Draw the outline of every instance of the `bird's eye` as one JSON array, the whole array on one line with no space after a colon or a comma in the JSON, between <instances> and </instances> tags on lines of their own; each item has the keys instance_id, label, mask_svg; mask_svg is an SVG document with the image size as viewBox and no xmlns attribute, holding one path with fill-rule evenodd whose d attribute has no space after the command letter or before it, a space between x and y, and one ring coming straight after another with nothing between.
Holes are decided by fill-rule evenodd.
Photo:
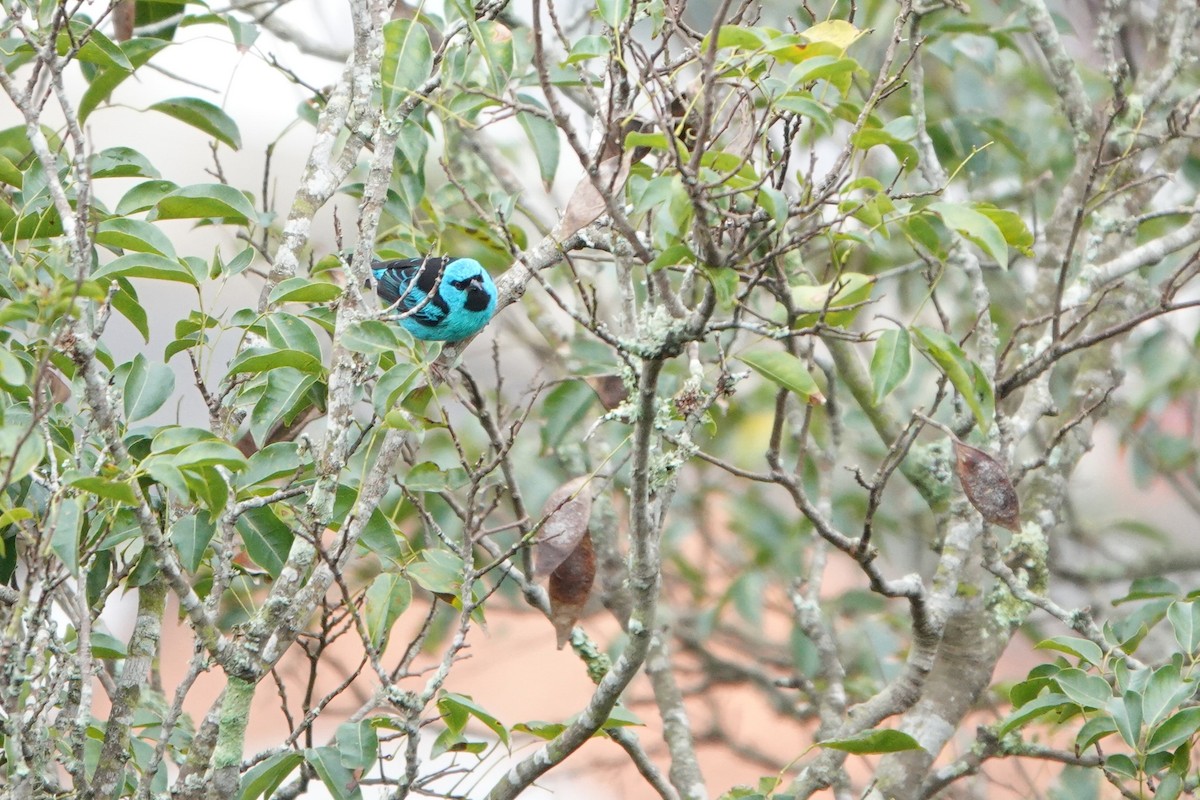
<instances>
[{"instance_id":1,"label":"bird's eye","mask_svg":"<svg viewBox=\"0 0 1200 800\"><path fill-rule=\"evenodd\" d=\"M479 276L477 275L470 278L451 281L451 285L455 288L461 290L465 290L473 284L476 284L479 280Z\"/></svg>"}]
</instances>

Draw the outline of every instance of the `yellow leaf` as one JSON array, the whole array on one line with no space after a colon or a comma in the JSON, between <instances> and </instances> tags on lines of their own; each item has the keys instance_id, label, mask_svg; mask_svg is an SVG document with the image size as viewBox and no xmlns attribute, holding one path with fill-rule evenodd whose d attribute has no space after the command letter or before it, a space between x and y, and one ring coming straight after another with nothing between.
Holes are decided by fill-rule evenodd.
<instances>
[{"instance_id":1,"label":"yellow leaf","mask_svg":"<svg viewBox=\"0 0 1200 800\"><path fill-rule=\"evenodd\" d=\"M796 320L794 328L808 327L818 322L820 310L827 309L824 323L836 327L844 327L852 322L862 304L869 299L875 282L875 277L857 273L846 272L832 282L818 286L800 286L792 288L792 301L797 311L806 312Z\"/></svg>"},{"instance_id":2,"label":"yellow leaf","mask_svg":"<svg viewBox=\"0 0 1200 800\"><path fill-rule=\"evenodd\" d=\"M800 34L811 43L822 42L838 46L843 52L865 33L849 22L842 20L828 20L812 26Z\"/></svg>"}]
</instances>

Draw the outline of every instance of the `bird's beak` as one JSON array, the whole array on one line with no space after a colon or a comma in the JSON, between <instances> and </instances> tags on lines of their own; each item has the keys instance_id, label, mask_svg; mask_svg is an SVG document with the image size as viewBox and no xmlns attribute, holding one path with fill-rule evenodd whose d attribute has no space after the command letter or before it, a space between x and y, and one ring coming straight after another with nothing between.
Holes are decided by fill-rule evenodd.
<instances>
[{"instance_id":1,"label":"bird's beak","mask_svg":"<svg viewBox=\"0 0 1200 800\"><path fill-rule=\"evenodd\" d=\"M477 275L469 280L468 289L472 291L484 291L484 284L482 276Z\"/></svg>"}]
</instances>

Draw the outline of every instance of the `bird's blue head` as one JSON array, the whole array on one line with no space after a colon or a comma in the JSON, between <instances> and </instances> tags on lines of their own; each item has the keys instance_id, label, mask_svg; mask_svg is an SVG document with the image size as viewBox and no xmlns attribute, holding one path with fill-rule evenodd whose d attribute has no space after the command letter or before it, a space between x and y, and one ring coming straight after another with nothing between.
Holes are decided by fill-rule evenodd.
<instances>
[{"instance_id":1,"label":"bird's blue head","mask_svg":"<svg viewBox=\"0 0 1200 800\"><path fill-rule=\"evenodd\" d=\"M489 322L496 309L497 289L491 277L479 262L471 258L431 258L407 259L373 263L377 291L383 300L391 304L398 303L401 324L418 339L448 341L458 341L474 335Z\"/></svg>"}]
</instances>

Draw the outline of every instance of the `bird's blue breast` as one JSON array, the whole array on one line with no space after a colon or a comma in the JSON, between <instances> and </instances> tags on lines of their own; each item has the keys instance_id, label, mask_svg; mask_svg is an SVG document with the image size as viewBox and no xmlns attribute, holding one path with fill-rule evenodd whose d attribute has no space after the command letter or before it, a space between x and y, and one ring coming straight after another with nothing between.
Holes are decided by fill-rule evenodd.
<instances>
[{"instance_id":1,"label":"bird's blue breast","mask_svg":"<svg viewBox=\"0 0 1200 800\"><path fill-rule=\"evenodd\" d=\"M399 323L417 338L426 340L457 341L473 336L488 323L495 311L497 294L495 285L487 271L475 259L465 258L452 259L431 257L423 259L403 259L384 262L374 262L372 271L380 298L389 305L395 305Z\"/></svg>"}]
</instances>

